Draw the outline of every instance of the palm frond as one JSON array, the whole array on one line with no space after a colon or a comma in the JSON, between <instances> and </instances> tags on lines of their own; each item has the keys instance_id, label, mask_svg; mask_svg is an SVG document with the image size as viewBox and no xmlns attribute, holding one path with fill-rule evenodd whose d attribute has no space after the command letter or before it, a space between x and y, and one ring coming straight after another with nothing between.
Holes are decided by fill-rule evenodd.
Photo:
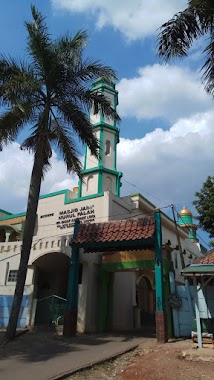
<instances>
[{"instance_id":1,"label":"palm frond","mask_svg":"<svg viewBox=\"0 0 214 380\"><path fill-rule=\"evenodd\" d=\"M35 79L34 71L31 65L25 63L14 59L9 57L0 56L0 100L3 106L8 106L15 105L19 102L38 102L42 97L40 82L36 77Z\"/></svg>"},{"instance_id":2,"label":"palm frond","mask_svg":"<svg viewBox=\"0 0 214 380\"><path fill-rule=\"evenodd\" d=\"M214 31L211 35L209 45L205 48L204 53L206 53L206 60L201 70L203 71L203 74L202 79L204 84L205 82L205 90L210 94L213 96L214 96Z\"/></svg>"},{"instance_id":3,"label":"palm frond","mask_svg":"<svg viewBox=\"0 0 214 380\"><path fill-rule=\"evenodd\" d=\"M5 112L4 114L0 116L0 150L2 150L3 146L15 140L18 134L24 127L32 117L32 111L30 106L22 104L22 107L15 107L10 111Z\"/></svg>"},{"instance_id":4,"label":"palm frond","mask_svg":"<svg viewBox=\"0 0 214 380\"><path fill-rule=\"evenodd\" d=\"M34 125L32 129L33 129L33 133L27 138L23 142L20 147L21 150L27 150L30 152L34 153L35 156L39 150L40 151L43 161L42 179L43 179L46 172L51 168L51 164L50 159L52 157L51 138L50 133L42 127L41 126L41 117L39 118L40 122L39 123Z\"/></svg>"},{"instance_id":5,"label":"palm frond","mask_svg":"<svg viewBox=\"0 0 214 380\"><path fill-rule=\"evenodd\" d=\"M87 83L87 81L94 81L99 78L103 78L105 80L110 83L115 80L117 80L117 76L115 71L111 67L102 65L99 61L95 61L91 59L86 59L88 60L83 61L80 66L79 66L77 71L78 77L82 80Z\"/></svg>"},{"instance_id":6,"label":"palm frond","mask_svg":"<svg viewBox=\"0 0 214 380\"><path fill-rule=\"evenodd\" d=\"M87 33L84 31L79 31L72 39L68 34L53 43L53 47L55 58L52 68L54 83L60 83L62 87L64 84L65 86L68 82L72 83L77 84L80 79L77 74L77 68L81 65L82 59L82 55L83 49L87 43Z\"/></svg>"},{"instance_id":7,"label":"palm frond","mask_svg":"<svg viewBox=\"0 0 214 380\"><path fill-rule=\"evenodd\" d=\"M72 130L65 125L63 124L62 120L57 119L53 113L52 114L54 118L54 119L52 123L51 134L51 138L52 142L55 142L59 149L63 157L67 170L69 173L73 171L76 172L79 177L81 177L81 173L82 167L81 160L80 162L79 157L77 149L72 137Z\"/></svg>"},{"instance_id":8,"label":"palm frond","mask_svg":"<svg viewBox=\"0 0 214 380\"><path fill-rule=\"evenodd\" d=\"M46 23L45 22L45 18L33 5L32 8L33 23L25 22L25 25L28 32L27 49L29 55L33 62L35 69L39 75L44 81L46 83L48 75L51 70L52 64L56 58L53 52L53 43L51 40Z\"/></svg>"},{"instance_id":9,"label":"palm frond","mask_svg":"<svg viewBox=\"0 0 214 380\"><path fill-rule=\"evenodd\" d=\"M88 102L89 108L90 110L95 104L105 117L111 118L117 122L115 123L120 123L121 121L120 117L116 111L112 108L110 103L108 99L103 95L99 92L92 92L89 90L85 92L84 97L84 101L87 102Z\"/></svg>"},{"instance_id":10,"label":"palm frond","mask_svg":"<svg viewBox=\"0 0 214 380\"><path fill-rule=\"evenodd\" d=\"M194 11L195 15L198 19L201 29L203 32L203 34L205 34L211 30L213 29L214 23L214 4L213 0L189 0L189 8L190 8Z\"/></svg>"},{"instance_id":11,"label":"palm frond","mask_svg":"<svg viewBox=\"0 0 214 380\"><path fill-rule=\"evenodd\" d=\"M95 157L98 157L99 144L97 139L94 133L93 128L86 114L77 106L69 102L67 103L63 102L57 105L58 110L60 113L65 125L76 133L82 143L87 145L90 149Z\"/></svg>"},{"instance_id":12,"label":"palm frond","mask_svg":"<svg viewBox=\"0 0 214 380\"><path fill-rule=\"evenodd\" d=\"M62 37L57 40L56 39L56 44L59 49L61 49L62 52L78 51L82 51L86 46L88 42L88 36L87 31L83 30L79 30L74 36L75 37L70 36L68 33L66 34Z\"/></svg>"},{"instance_id":13,"label":"palm frond","mask_svg":"<svg viewBox=\"0 0 214 380\"><path fill-rule=\"evenodd\" d=\"M202 35L202 31L194 10L190 7L189 7L182 12L177 13L173 18L166 23L161 26L158 36L157 48L159 57L163 58L164 62L170 61L168 59L186 56L194 40L198 38Z\"/></svg>"}]
</instances>

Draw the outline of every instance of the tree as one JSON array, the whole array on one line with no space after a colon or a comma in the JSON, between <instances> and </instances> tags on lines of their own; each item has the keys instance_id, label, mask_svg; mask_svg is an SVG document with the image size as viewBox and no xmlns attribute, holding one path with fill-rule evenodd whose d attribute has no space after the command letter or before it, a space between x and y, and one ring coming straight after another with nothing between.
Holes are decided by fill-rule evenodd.
<instances>
[{"instance_id":1,"label":"tree","mask_svg":"<svg viewBox=\"0 0 214 380\"><path fill-rule=\"evenodd\" d=\"M199 220L200 227L205 231L209 233L210 237L210 238L214 237L214 177L209 175L207 179L204 183L200 191L201 192L196 192L195 195L197 199L193 201L193 203L198 213L199 214L195 218Z\"/></svg>"},{"instance_id":2,"label":"tree","mask_svg":"<svg viewBox=\"0 0 214 380\"><path fill-rule=\"evenodd\" d=\"M46 170L50 167L50 161L53 146L57 147L63 158L68 172L75 171L80 177L82 167L79 158L78 150L73 139L75 134L81 142L88 145L93 155L99 156L99 146L88 117L89 108L97 106L104 115L115 118L119 122L119 117L106 98L99 92L95 93L90 91L90 85L96 78L103 77L107 82L116 79L115 71L109 67L103 65L98 61L83 58L84 49L87 43L87 35L86 31L80 31L72 38L68 34L58 39L51 38L43 16L33 5L31 9L33 21L24 23L28 34L27 49L30 61L26 63L19 60L0 56L0 96L3 112L0 117L0 149L15 139L23 128L27 125L31 125L31 135L24 140L20 148L33 152L34 158L29 191L20 262L17 280L9 322L6 333L6 338L11 339L15 336L25 283L28 263L32 242L41 183Z\"/></svg>"},{"instance_id":3,"label":"tree","mask_svg":"<svg viewBox=\"0 0 214 380\"><path fill-rule=\"evenodd\" d=\"M203 37L208 37L208 44L203 51L206 56L205 61L201 69L203 73L202 76L202 81L205 86L205 90L214 97L214 0L188 0L188 7L183 11L175 14L173 18L161 26L159 35L158 36L158 53L159 57L163 58L164 62L168 62L172 58L178 58L186 56L194 41Z\"/></svg>"}]
</instances>

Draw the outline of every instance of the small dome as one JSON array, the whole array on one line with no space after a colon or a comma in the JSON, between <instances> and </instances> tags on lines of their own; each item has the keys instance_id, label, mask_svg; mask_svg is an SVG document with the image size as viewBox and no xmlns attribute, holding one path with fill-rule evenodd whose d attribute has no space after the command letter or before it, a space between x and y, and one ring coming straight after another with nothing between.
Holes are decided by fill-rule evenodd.
<instances>
[{"instance_id":1,"label":"small dome","mask_svg":"<svg viewBox=\"0 0 214 380\"><path fill-rule=\"evenodd\" d=\"M183 208L179 213L180 216L192 216L192 212L188 209L185 207L183 207Z\"/></svg>"},{"instance_id":2,"label":"small dome","mask_svg":"<svg viewBox=\"0 0 214 380\"><path fill-rule=\"evenodd\" d=\"M79 186L78 188L78 186L74 186L76 187L73 187L73 192L78 193Z\"/></svg>"}]
</instances>

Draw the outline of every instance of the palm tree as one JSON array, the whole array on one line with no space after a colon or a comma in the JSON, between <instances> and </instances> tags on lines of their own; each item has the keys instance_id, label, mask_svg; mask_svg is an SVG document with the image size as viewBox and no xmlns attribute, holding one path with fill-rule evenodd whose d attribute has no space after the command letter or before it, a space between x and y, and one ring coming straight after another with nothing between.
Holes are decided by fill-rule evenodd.
<instances>
[{"instance_id":1,"label":"palm tree","mask_svg":"<svg viewBox=\"0 0 214 380\"><path fill-rule=\"evenodd\" d=\"M31 8L33 20L31 23L25 22L28 35L27 50L29 57L29 63L2 56L0 58L0 96L3 112L0 117L0 150L6 144L12 142L26 125L31 125L31 135L21 144L21 149L26 149L34 153L34 160L30 183L20 262L12 308L6 334L7 339L11 339L15 336L25 283L28 263L34 230L41 183L46 170L50 167L50 161L53 146L57 147L63 158L68 172L75 172L81 177L81 164L77 148L74 139L75 134L81 142L88 145L93 155L98 157L99 146L88 117L88 112L91 106L98 106L102 113L119 121L119 117L115 110L111 108L109 101L101 94L90 91L91 82L102 76L108 82L116 78L115 72L109 67L104 66L98 61L83 58L83 52L87 42L87 35L86 31L79 31L72 39L68 34L59 39L53 40L50 35L43 16L33 5Z\"/></svg>"},{"instance_id":2,"label":"palm tree","mask_svg":"<svg viewBox=\"0 0 214 380\"><path fill-rule=\"evenodd\" d=\"M202 76L202 81L205 86L205 90L214 97L214 0L189 0L187 8L183 11L175 14L173 18L161 26L159 35L158 36L158 55L166 62L173 58L182 57L187 56L188 52L194 41L205 36L208 40L208 44L202 52L206 54L205 62L201 69L203 73Z\"/></svg>"}]
</instances>

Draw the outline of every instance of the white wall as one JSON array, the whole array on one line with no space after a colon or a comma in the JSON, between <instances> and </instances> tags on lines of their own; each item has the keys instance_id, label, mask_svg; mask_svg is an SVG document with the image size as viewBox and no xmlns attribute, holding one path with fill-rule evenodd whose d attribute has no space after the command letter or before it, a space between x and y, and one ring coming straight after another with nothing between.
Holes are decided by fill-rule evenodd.
<instances>
[{"instance_id":1,"label":"white wall","mask_svg":"<svg viewBox=\"0 0 214 380\"><path fill-rule=\"evenodd\" d=\"M114 94L106 89L105 90L105 96L110 102L113 109L114 107ZM114 125L114 120L112 118L104 116L104 122L111 125Z\"/></svg>"},{"instance_id":2,"label":"white wall","mask_svg":"<svg viewBox=\"0 0 214 380\"><path fill-rule=\"evenodd\" d=\"M96 194L98 193L98 172L96 173L91 173L84 175L84 182L82 185L82 194L83 198L85 196Z\"/></svg>"},{"instance_id":3,"label":"white wall","mask_svg":"<svg viewBox=\"0 0 214 380\"><path fill-rule=\"evenodd\" d=\"M85 170L86 169L89 169L94 168L98 166L98 159L90 153L92 152L90 150L87 146L86 166ZM100 130L95 130L94 133L95 133L95 137L99 140L100 140Z\"/></svg>"},{"instance_id":4,"label":"white wall","mask_svg":"<svg viewBox=\"0 0 214 380\"><path fill-rule=\"evenodd\" d=\"M115 152L115 132L113 132L104 128L103 133L103 149L102 154L103 166L108 169L114 170ZM110 154L108 155L105 154L106 142L107 140L110 141Z\"/></svg>"}]
</instances>

